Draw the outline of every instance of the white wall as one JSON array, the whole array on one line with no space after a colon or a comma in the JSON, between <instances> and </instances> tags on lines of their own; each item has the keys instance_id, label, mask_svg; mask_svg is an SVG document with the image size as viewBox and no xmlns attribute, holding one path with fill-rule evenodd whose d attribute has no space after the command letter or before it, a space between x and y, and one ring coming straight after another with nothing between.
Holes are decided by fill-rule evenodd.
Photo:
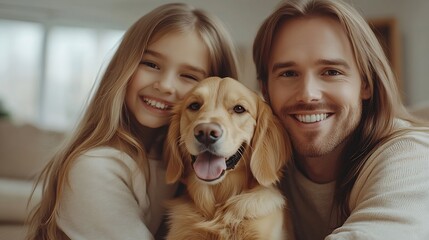
<instances>
[{"instance_id":1,"label":"white wall","mask_svg":"<svg viewBox=\"0 0 429 240\"><path fill-rule=\"evenodd\" d=\"M429 0L345 0L351 3L367 17L371 18L384 17L395 17L398 21L402 44L402 76L405 92L405 100L408 105L415 105L425 102L429 102L429 70ZM155 7L167 2L174 2L174 0L76 0L72 1L62 0L0 0L0 18L32 20L43 22L48 24L59 23L70 25L101 27L111 27L119 29L125 29L139 17ZM243 50L244 63L243 70L247 86L256 89L256 84L253 63L251 59L251 48L254 37L259 26L263 20L275 7L281 1L277 0L181 0L205 9L219 16L226 24L236 42Z\"/></svg>"}]
</instances>

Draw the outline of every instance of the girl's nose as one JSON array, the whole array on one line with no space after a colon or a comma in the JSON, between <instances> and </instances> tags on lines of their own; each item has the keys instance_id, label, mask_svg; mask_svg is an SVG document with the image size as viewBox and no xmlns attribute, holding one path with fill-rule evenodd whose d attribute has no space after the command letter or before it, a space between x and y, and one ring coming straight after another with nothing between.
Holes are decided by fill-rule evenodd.
<instances>
[{"instance_id":1,"label":"girl's nose","mask_svg":"<svg viewBox=\"0 0 429 240\"><path fill-rule=\"evenodd\" d=\"M161 76L159 80L154 83L154 88L158 90L163 93L170 94L174 93L175 91L176 78L175 74L171 73L166 73Z\"/></svg>"}]
</instances>

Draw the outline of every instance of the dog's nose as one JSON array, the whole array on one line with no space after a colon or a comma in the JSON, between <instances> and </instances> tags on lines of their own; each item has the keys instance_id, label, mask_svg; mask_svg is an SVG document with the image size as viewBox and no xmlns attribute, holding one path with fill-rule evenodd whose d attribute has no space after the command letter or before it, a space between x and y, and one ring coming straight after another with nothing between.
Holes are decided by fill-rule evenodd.
<instances>
[{"instance_id":1,"label":"dog's nose","mask_svg":"<svg viewBox=\"0 0 429 240\"><path fill-rule=\"evenodd\" d=\"M194 135L198 142L205 144L207 146L214 143L222 136L223 132L219 124L213 123L201 123L196 126L194 130Z\"/></svg>"}]
</instances>

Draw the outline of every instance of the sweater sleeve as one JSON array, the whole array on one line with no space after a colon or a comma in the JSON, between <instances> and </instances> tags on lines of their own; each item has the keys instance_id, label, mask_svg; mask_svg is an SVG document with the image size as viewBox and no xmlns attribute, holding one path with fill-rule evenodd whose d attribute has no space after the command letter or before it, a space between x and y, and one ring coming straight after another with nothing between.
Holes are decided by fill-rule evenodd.
<instances>
[{"instance_id":1,"label":"sweater sleeve","mask_svg":"<svg viewBox=\"0 0 429 240\"><path fill-rule=\"evenodd\" d=\"M326 237L325 240L390 239L401 239L414 240L429 239L429 229L427 225L429 221L429 137L423 133L412 137L409 136L394 140L377 150L368 160L360 174L351 193L350 202L351 214L342 226L334 230L332 234Z\"/></svg>"},{"instance_id":2,"label":"sweater sleeve","mask_svg":"<svg viewBox=\"0 0 429 240\"><path fill-rule=\"evenodd\" d=\"M115 239L134 239L154 239L144 220L149 208L149 201L146 191L146 183L142 173L138 169L136 163L126 154L116 151L116 154L86 154L79 157L72 167L69 176L69 184L65 184L63 194L61 198L60 205L59 214L57 222L62 231L72 240Z\"/></svg>"}]
</instances>

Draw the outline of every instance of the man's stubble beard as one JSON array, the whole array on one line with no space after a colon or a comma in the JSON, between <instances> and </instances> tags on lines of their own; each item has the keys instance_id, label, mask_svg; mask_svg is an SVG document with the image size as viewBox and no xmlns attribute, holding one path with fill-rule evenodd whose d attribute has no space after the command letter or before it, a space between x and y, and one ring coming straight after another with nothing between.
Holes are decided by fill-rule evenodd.
<instances>
[{"instance_id":1,"label":"man's stubble beard","mask_svg":"<svg viewBox=\"0 0 429 240\"><path fill-rule=\"evenodd\" d=\"M362 108L360 104L360 106L355 106L355 111L351 112L351 115L345 116L344 115L345 119L342 119L341 126L335 127L331 133L323 137L325 139L313 139L317 137L316 134L310 135L303 140L297 140L303 138L298 138L295 136L293 136L293 131L289 128L283 119L288 118L287 110L282 109L280 119L282 119L282 123L288 133L290 137L294 152L300 156L309 158L322 157L336 150L338 147L347 145L349 141L359 124L361 116L361 112ZM353 120L348 122L347 119Z\"/></svg>"}]
</instances>

